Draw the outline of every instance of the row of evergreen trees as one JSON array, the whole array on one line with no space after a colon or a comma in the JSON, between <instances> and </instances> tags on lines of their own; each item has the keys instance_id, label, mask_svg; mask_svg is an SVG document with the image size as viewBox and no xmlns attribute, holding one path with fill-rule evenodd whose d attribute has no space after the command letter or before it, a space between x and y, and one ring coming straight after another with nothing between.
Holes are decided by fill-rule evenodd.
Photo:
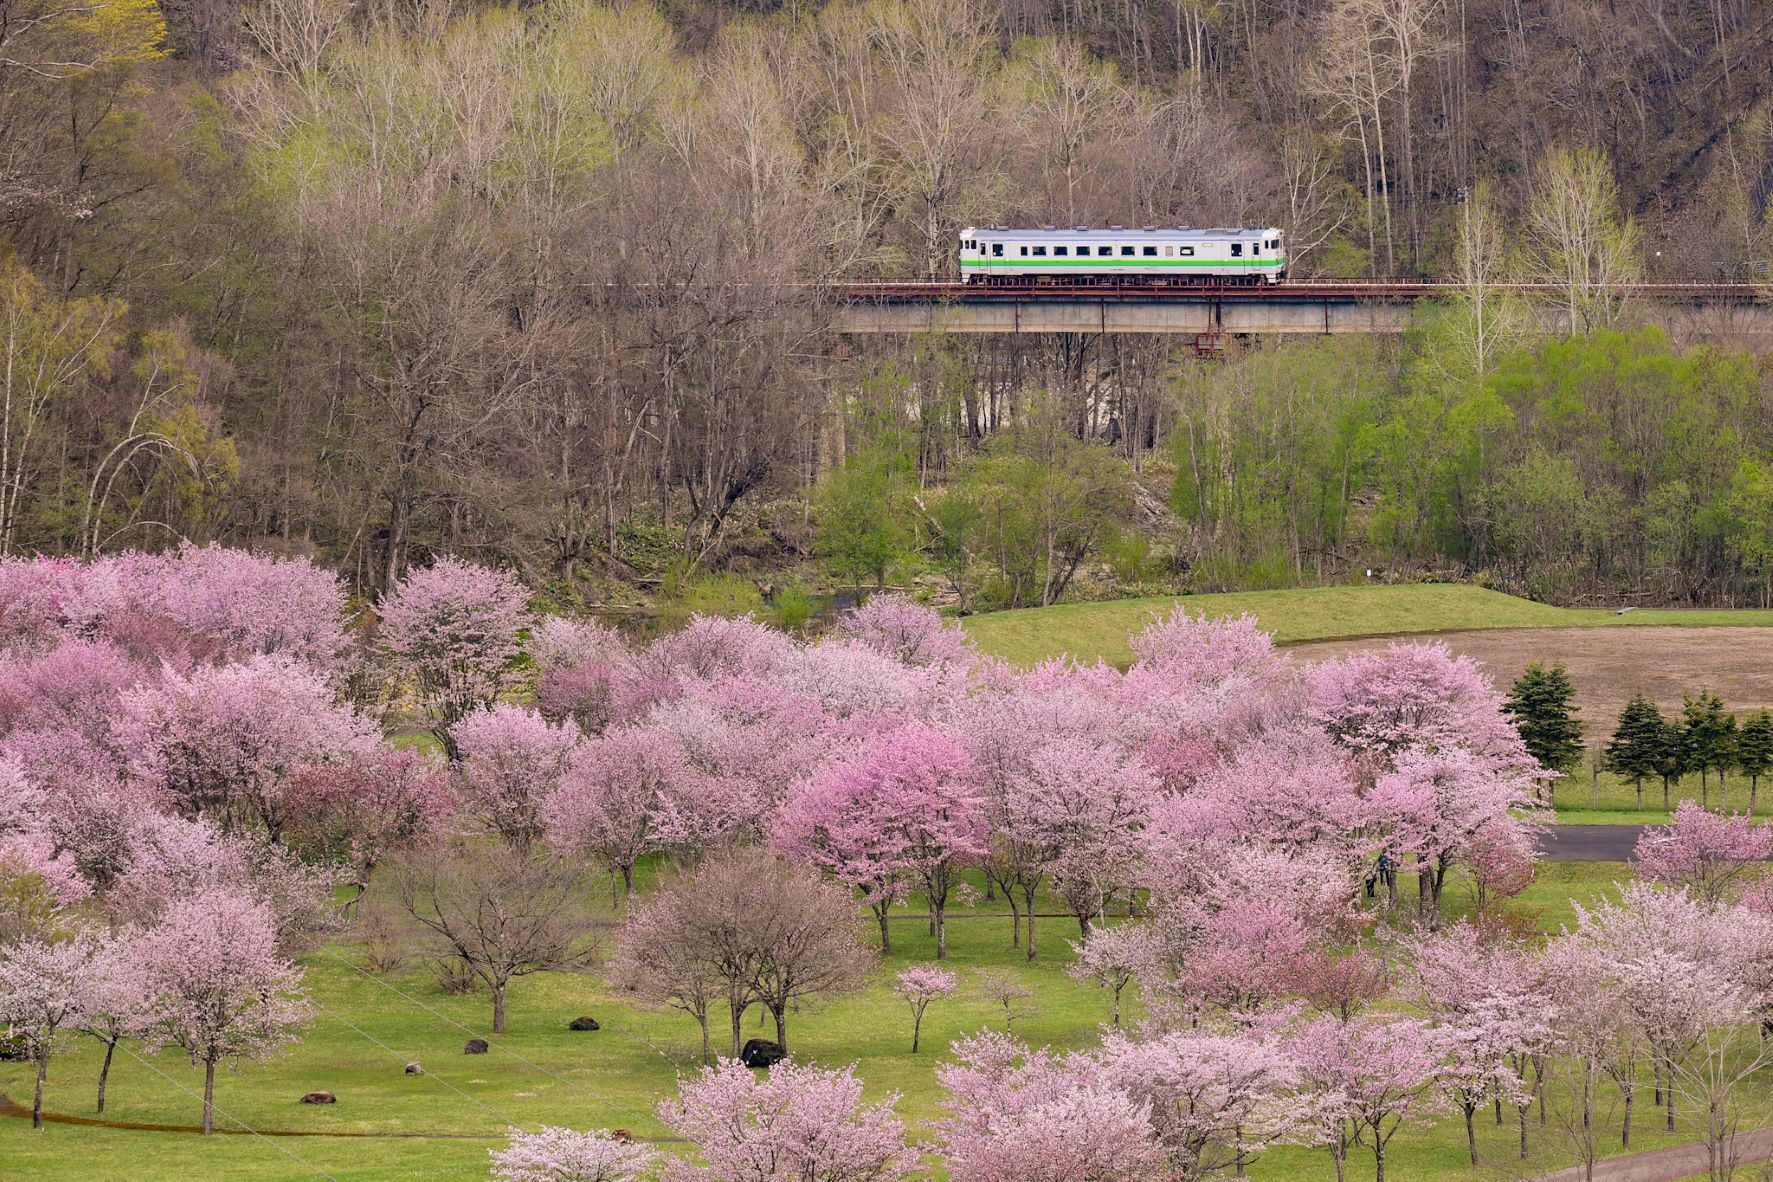
<instances>
[{"instance_id":1,"label":"row of evergreen trees","mask_svg":"<svg viewBox=\"0 0 1773 1182\"><path fill-rule=\"evenodd\" d=\"M1734 771L1750 778L1749 812L1755 809L1759 779L1773 770L1773 714L1763 708L1737 720L1715 692L1706 691L1684 698L1680 714L1666 718L1660 708L1640 691L1626 704L1602 753L1602 767L1633 783L1640 809L1645 781L1661 779L1664 809L1670 807L1670 787L1694 772L1701 776L1701 804L1708 809L1711 779L1715 772L1722 807L1727 807L1727 775ZM1514 720L1530 753L1545 767L1567 774L1579 768L1585 752L1584 726L1574 701L1574 688L1562 662L1548 666L1534 662L1513 684L1505 708Z\"/></svg>"}]
</instances>

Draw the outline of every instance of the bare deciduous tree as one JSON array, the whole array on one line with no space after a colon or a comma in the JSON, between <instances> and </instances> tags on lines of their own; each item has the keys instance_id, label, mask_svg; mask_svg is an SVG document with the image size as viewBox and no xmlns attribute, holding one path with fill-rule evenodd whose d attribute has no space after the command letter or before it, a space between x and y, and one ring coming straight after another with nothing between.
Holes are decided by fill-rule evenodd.
<instances>
[{"instance_id":1,"label":"bare deciduous tree","mask_svg":"<svg viewBox=\"0 0 1773 1182\"><path fill-rule=\"evenodd\" d=\"M544 851L521 853L501 844L461 844L446 848L431 848L410 853L393 866L396 895L409 915L445 945L492 992L492 1034L504 1034L507 990L511 980L543 970L564 970L586 967L596 951L590 916L590 880L580 860Z\"/></svg>"}]
</instances>

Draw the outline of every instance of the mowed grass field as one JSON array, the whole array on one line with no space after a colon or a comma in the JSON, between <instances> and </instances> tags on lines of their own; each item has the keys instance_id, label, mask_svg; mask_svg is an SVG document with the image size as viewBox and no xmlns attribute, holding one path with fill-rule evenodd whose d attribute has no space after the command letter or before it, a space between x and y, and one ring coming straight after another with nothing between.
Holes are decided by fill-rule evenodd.
<instances>
[{"instance_id":1,"label":"mowed grass field","mask_svg":"<svg viewBox=\"0 0 1773 1182\"><path fill-rule=\"evenodd\" d=\"M967 618L962 625L983 650L1022 666L1067 654L1084 663L1100 659L1122 666L1132 660L1128 636L1179 606L1214 617L1250 612L1282 643L1493 629L1773 626L1773 610L1638 610L1620 616L1609 610L1559 608L1472 586L1443 584L1393 586L1374 585L1165 597L1069 604L984 614Z\"/></svg>"},{"instance_id":2,"label":"mowed grass field","mask_svg":"<svg viewBox=\"0 0 1773 1182\"><path fill-rule=\"evenodd\" d=\"M637 1010L609 991L596 974L537 974L512 987L507 1033L486 1056L464 1056L463 1041L486 1030L487 995L447 996L423 966L383 978L361 971L362 949L347 942L326 947L305 960L317 1018L299 1043L273 1059L217 1075L218 1125L306 1136L199 1135L53 1124L35 1133L26 1120L0 1117L0 1179L121 1179L168 1182L216 1179L465 1180L486 1177L488 1148L500 1146L509 1126L624 1127L645 1138L666 1134L654 1108L698 1062L698 1029L685 1014ZM1064 975L1074 920L1040 920L1042 958L1032 965L1012 946L1000 904L982 902L951 920L949 964L963 977L962 997L932 1005L925 1019L922 1053L911 1055L909 1012L891 992L891 976L906 964L930 959L935 946L924 922L910 915L895 922L895 952L882 962L869 989L792 1016L789 1038L797 1057L827 1065L856 1064L872 1098L899 1092L899 1110L920 1139L943 1114L935 1071L953 1039L984 1027L1004 1028L1004 1011L977 991L973 973L987 967L1009 968L1036 993L1013 1031L1035 1043L1066 1049L1092 1045L1109 1013L1108 994ZM118 1055L106 1117L119 1121L187 1125L198 1121L201 1075L174 1049L152 1056ZM1547 931L1573 921L1572 900L1597 900L1629 873L1619 864L1547 865L1516 907ZM1390 1176L1428 1182L1470 1178L1457 1121L1407 1127L1395 1143ZM52 1061L48 1106L53 1112L92 1117L98 1054L90 1040L76 1040ZM1293 1182L1330 1176L1324 1151L1278 1149L1251 1168L1257 1182ZM1514 1168L1514 1128L1480 1125L1487 1164ZM32 1072L28 1064L0 1064L0 1092L28 1104ZM1534 1128L1535 1160L1541 1168L1563 1160L1554 1128ZM302 1106L298 1097L315 1088L337 1093L335 1106ZM574 1034L565 1025L581 1013L599 1018L604 1030ZM1645 1135L1643 1148L1687 1138L1685 1126L1672 1137ZM1355 1157L1349 1177L1371 1177L1370 1161ZM409 1059L422 1061L424 1076L402 1074ZM752 1016L746 1033L769 1034ZM1402 906L1413 907L1406 875Z\"/></svg>"}]
</instances>

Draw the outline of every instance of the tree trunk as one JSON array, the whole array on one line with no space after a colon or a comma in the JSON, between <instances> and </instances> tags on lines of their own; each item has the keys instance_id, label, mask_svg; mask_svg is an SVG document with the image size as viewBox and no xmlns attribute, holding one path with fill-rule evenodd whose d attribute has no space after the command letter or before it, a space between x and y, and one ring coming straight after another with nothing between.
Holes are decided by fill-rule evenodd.
<instances>
[{"instance_id":1,"label":"tree trunk","mask_svg":"<svg viewBox=\"0 0 1773 1182\"><path fill-rule=\"evenodd\" d=\"M731 1058L738 1059L741 1050L742 1024L744 1007L740 1005L729 1001L729 1009L731 1028Z\"/></svg>"},{"instance_id":2,"label":"tree trunk","mask_svg":"<svg viewBox=\"0 0 1773 1182\"><path fill-rule=\"evenodd\" d=\"M712 1062L710 1032L706 1010L696 1015L700 1027L702 1059L705 1066Z\"/></svg>"},{"instance_id":3,"label":"tree trunk","mask_svg":"<svg viewBox=\"0 0 1773 1182\"><path fill-rule=\"evenodd\" d=\"M42 1113L43 1105L43 1095L46 1079L49 1053L46 1045L37 1058L37 1068L35 1080L32 1116L33 1129L41 1129L43 1125Z\"/></svg>"},{"instance_id":4,"label":"tree trunk","mask_svg":"<svg viewBox=\"0 0 1773 1182\"><path fill-rule=\"evenodd\" d=\"M1633 1108L1635 1096L1635 1086L1628 1085L1622 1088L1623 1095L1622 1148L1629 1149Z\"/></svg>"},{"instance_id":5,"label":"tree trunk","mask_svg":"<svg viewBox=\"0 0 1773 1182\"><path fill-rule=\"evenodd\" d=\"M1463 1108L1468 1145L1468 1153L1471 1166L1476 1167L1479 1163L1478 1153L1476 1143L1474 1122L1475 1104L1465 1104Z\"/></svg>"},{"instance_id":6,"label":"tree trunk","mask_svg":"<svg viewBox=\"0 0 1773 1182\"><path fill-rule=\"evenodd\" d=\"M920 1007L914 1011L914 1028L912 1053L915 1054L919 1052L921 1020L923 1011Z\"/></svg>"},{"instance_id":7,"label":"tree trunk","mask_svg":"<svg viewBox=\"0 0 1773 1182\"><path fill-rule=\"evenodd\" d=\"M889 905L886 901L872 905L878 922L882 955L890 954L891 950L890 937L890 926L887 912Z\"/></svg>"},{"instance_id":8,"label":"tree trunk","mask_svg":"<svg viewBox=\"0 0 1773 1182\"><path fill-rule=\"evenodd\" d=\"M773 1018L776 1032L776 1041L779 1047L786 1053L788 1046L786 1036L786 1003L778 1005L771 1003L768 1007Z\"/></svg>"},{"instance_id":9,"label":"tree trunk","mask_svg":"<svg viewBox=\"0 0 1773 1182\"><path fill-rule=\"evenodd\" d=\"M205 1075L203 1099L202 1133L209 1136L213 1131L213 1085L216 1065L214 1059L207 1059L205 1063Z\"/></svg>"},{"instance_id":10,"label":"tree trunk","mask_svg":"<svg viewBox=\"0 0 1773 1182\"><path fill-rule=\"evenodd\" d=\"M1026 956L1029 961L1035 960L1037 955L1035 924L1035 898L1036 886L1024 886L1026 941Z\"/></svg>"},{"instance_id":11,"label":"tree trunk","mask_svg":"<svg viewBox=\"0 0 1773 1182\"><path fill-rule=\"evenodd\" d=\"M506 988L503 983L492 985L492 1023L491 1032L495 1035L503 1035L505 1031Z\"/></svg>"},{"instance_id":12,"label":"tree trunk","mask_svg":"<svg viewBox=\"0 0 1773 1182\"><path fill-rule=\"evenodd\" d=\"M112 1038L106 1040L106 1048L102 1063L98 1081L97 1100L97 1113L102 1115L105 1111L108 1076L118 1039Z\"/></svg>"},{"instance_id":13,"label":"tree trunk","mask_svg":"<svg viewBox=\"0 0 1773 1182\"><path fill-rule=\"evenodd\" d=\"M1375 1177L1375 1182L1386 1182L1385 1142L1375 1131L1374 1148L1376 1170Z\"/></svg>"},{"instance_id":14,"label":"tree trunk","mask_svg":"<svg viewBox=\"0 0 1773 1182\"><path fill-rule=\"evenodd\" d=\"M1519 1106L1518 1111L1520 1154L1521 1160L1527 1160L1529 1156L1528 1135L1528 1114L1531 1104L1529 1099L1529 1103Z\"/></svg>"}]
</instances>

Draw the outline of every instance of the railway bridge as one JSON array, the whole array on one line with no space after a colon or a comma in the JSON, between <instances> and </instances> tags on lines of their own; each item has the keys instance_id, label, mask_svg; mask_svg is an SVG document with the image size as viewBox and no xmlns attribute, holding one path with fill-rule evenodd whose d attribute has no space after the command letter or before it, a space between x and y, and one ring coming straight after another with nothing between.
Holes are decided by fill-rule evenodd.
<instances>
[{"instance_id":1,"label":"railway bridge","mask_svg":"<svg viewBox=\"0 0 1773 1182\"><path fill-rule=\"evenodd\" d=\"M1462 291L1458 283L1429 280L1312 281L1273 284L1188 286L1096 285L1083 282L996 286L943 282L878 282L843 285L833 326L840 332L857 334L978 333L1161 333L1189 335L1206 343L1228 335L1283 334L1402 333L1416 301L1451 298ZM1773 337L1773 288L1745 284L1674 282L1634 284L1621 289L1626 299L1652 309L1654 319L1674 332L1709 337ZM1495 290L1531 297L1550 329L1562 327L1563 314L1553 285L1517 284Z\"/></svg>"}]
</instances>

